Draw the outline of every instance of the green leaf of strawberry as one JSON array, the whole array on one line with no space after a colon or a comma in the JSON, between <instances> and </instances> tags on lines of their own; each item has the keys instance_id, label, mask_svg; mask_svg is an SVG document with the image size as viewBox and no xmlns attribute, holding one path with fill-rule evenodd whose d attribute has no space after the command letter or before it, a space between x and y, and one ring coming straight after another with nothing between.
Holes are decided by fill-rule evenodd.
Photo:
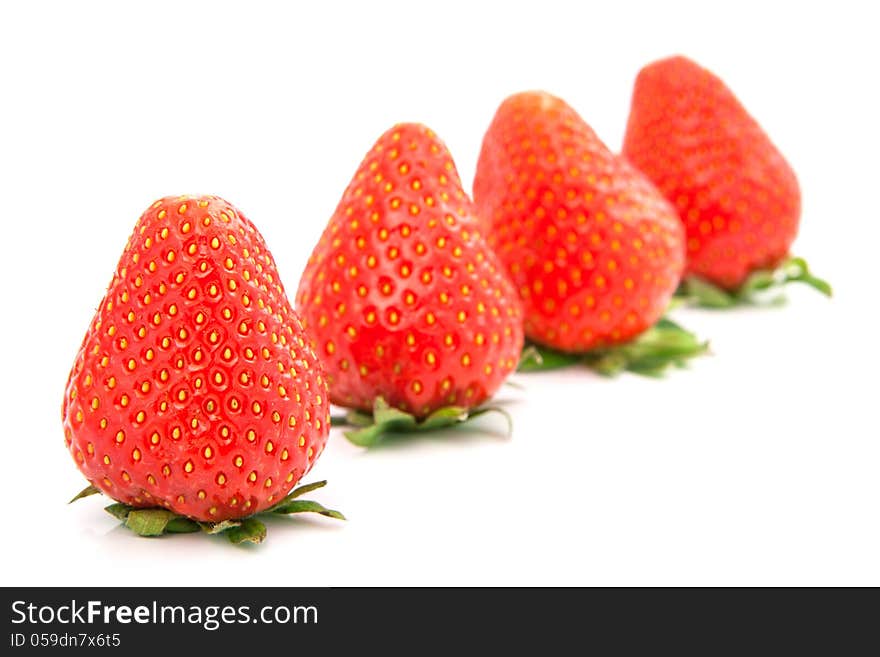
<instances>
[{"instance_id":1,"label":"green leaf of strawberry","mask_svg":"<svg viewBox=\"0 0 880 657\"><path fill-rule=\"evenodd\" d=\"M736 296L727 291L696 276L689 276L682 280L674 296L685 304L698 306L706 308L714 308L719 309L732 307L738 304Z\"/></svg>"},{"instance_id":2,"label":"green leaf of strawberry","mask_svg":"<svg viewBox=\"0 0 880 657\"><path fill-rule=\"evenodd\" d=\"M232 544L239 544L247 542L257 544L261 543L265 539L267 532L266 526L261 521L254 517L251 517L244 520L239 524L226 530L226 535Z\"/></svg>"},{"instance_id":3,"label":"green leaf of strawberry","mask_svg":"<svg viewBox=\"0 0 880 657\"><path fill-rule=\"evenodd\" d=\"M624 371L651 377L661 376L670 366L683 367L688 359L704 354L708 351L708 343L700 340L693 334L667 318L663 318L632 342L579 354L559 352L540 345L530 344L524 350L518 371L525 372L541 371L568 367L578 364L584 364L603 375L612 376Z\"/></svg>"},{"instance_id":4,"label":"green leaf of strawberry","mask_svg":"<svg viewBox=\"0 0 880 657\"><path fill-rule=\"evenodd\" d=\"M130 529L139 536L158 536L164 534L167 526L172 519L181 518L173 512L165 509L155 508L147 508L145 509L131 509L128 514L125 520L125 526Z\"/></svg>"},{"instance_id":5,"label":"green leaf of strawberry","mask_svg":"<svg viewBox=\"0 0 880 657\"><path fill-rule=\"evenodd\" d=\"M121 503L116 503L105 507L106 511L124 523L124 525L140 536L158 536L164 533L182 533L199 531L201 525L193 520L179 515L166 509L158 508L148 508L140 509Z\"/></svg>"},{"instance_id":6,"label":"green leaf of strawberry","mask_svg":"<svg viewBox=\"0 0 880 657\"><path fill-rule=\"evenodd\" d=\"M667 318L662 318L656 325L644 333L635 341L606 349L600 349L586 355L586 363L600 374L611 376L625 370L646 376L659 377L670 366L682 367L688 359L705 354L708 350L708 343L701 341L693 334Z\"/></svg>"},{"instance_id":7,"label":"green leaf of strawberry","mask_svg":"<svg viewBox=\"0 0 880 657\"><path fill-rule=\"evenodd\" d=\"M281 505L290 500L298 498L305 494L324 487L328 484L326 480L322 480L302 485L292 491L282 500L268 509L267 512L273 512Z\"/></svg>"},{"instance_id":8,"label":"green leaf of strawberry","mask_svg":"<svg viewBox=\"0 0 880 657\"><path fill-rule=\"evenodd\" d=\"M203 522L199 524L202 530L209 534L217 534L222 533L230 529L240 526L241 522L237 520L226 520L216 523L207 523Z\"/></svg>"},{"instance_id":9,"label":"green leaf of strawberry","mask_svg":"<svg viewBox=\"0 0 880 657\"><path fill-rule=\"evenodd\" d=\"M282 515L308 512L312 513L316 513L324 516L342 520L346 518L339 512L334 510L328 509L319 503L311 500L290 500L272 510L272 513Z\"/></svg>"},{"instance_id":10,"label":"green leaf of strawberry","mask_svg":"<svg viewBox=\"0 0 880 657\"><path fill-rule=\"evenodd\" d=\"M175 515L175 516L169 520L165 527L165 533L173 534L176 533L192 533L200 531L201 527L200 524L193 520L185 517Z\"/></svg>"},{"instance_id":11,"label":"green leaf of strawberry","mask_svg":"<svg viewBox=\"0 0 880 657\"><path fill-rule=\"evenodd\" d=\"M563 352L555 350L549 347L528 342L523 349L517 371L522 372L548 371L572 366L582 361L582 355Z\"/></svg>"},{"instance_id":12,"label":"green leaf of strawberry","mask_svg":"<svg viewBox=\"0 0 880 657\"><path fill-rule=\"evenodd\" d=\"M798 282L807 285L828 297L832 296L832 287L828 282L813 275L806 261L799 257L791 257L775 269L753 271L739 288L733 291L729 291L695 275L684 278L675 295L688 303L699 307L720 309L741 305L759 305L768 292L776 291L790 283Z\"/></svg>"},{"instance_id":13,"label":"green leaf of strawberry","mask_svg":"<svg viewBox=\"0 0 880 657\"><path fill-rule=\"evenodd\" d=\"M92 495L101 493L100 489L90 484L81 491L68 502L68 504L72 503L78 500Z\"/></svg>"},{"instance_id":14,"label":"green leaf of strawberry","mask_svg":"<svg viewBox=\"0 0 880 657\"><path fill-rule=\"evenodd\" d=\"M489 412L499 413L508 420L508 436L512 430L512 422L509 414L503 409L497 406L480 407L475 410L457 406L450 406L437 409L421 420L410 414L390 406L382 397L375 399L372 416L356 411L350 412L346 417L347 424L359 428L344 433L347 439L358 446L367 447L375 445L388 434L404 434L428 431L461 425Z\"/></svg>"},{"instance_id":15,"label":"green leaf of strawberry","mask_svg":"<svg viewBox=\"0 0 880 657\"><path fill-rule=\"evenodd\" d=\"M340 520L346 520L345 516L338 511L327 508L315 501L296 499L307 493L326 486L327 481L318 481L298 487L279 502L255 515L233 520L227 519L217 522L198 521L176 513L168 509L156 507L138 508L122 503L115 503L105 507L106 511L122 522L129 529L139 536L154 537L165 534L188 533L201 531L207 534L224 534L234 545L245 542L260 543L266 538L266 527L257 517L261 515L287 515L295 513L313 513ZM87 496L80 493L71 502Z\"/></svg>"},{"instance_id":16,"label":"green leaf of strawberry","mask_svg":"<svg viewBox=\"0 0 880 657\"><path fill-rule=\"evenodd\" d=\"M316 502L305 500L298 500L302 495L325 486L327 481L319 481L298 487L278 503L267 510L267 513L280 514L287 514L307 512L313 512L340 520L345 520L344 515L337 511L328 509Z\"/></svg>"},{"instance_id":17,"label":"green leaf of strawberry","mask_svg":"<svg viewBox=\"0 0 880 657\"><path fill-rule=\"evenodd\" d=\"M132 507L123 503L115 503L105 507L105 510L116 518L122 521L125 521L129 512L135 507Z\"/></svg>"}]
</instances>

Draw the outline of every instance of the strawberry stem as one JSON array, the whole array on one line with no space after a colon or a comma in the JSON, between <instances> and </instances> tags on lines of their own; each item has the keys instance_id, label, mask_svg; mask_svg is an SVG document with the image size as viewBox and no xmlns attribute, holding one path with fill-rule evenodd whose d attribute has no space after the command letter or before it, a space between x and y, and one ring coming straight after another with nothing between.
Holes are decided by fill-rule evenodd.
<instances>
[{"instance_id":1,"label":"strawberry stem","mask_svg":"<svg viewBox=\"0 0 880 657\"><path fill-rule=\"evenodd\" d=\"M414 415L388 405L382 397L378 397L374 402L372 415L356 410L349 411L345 418L346 424L356 428L343 434L355 445L366 447L374 446L389 434L405 434L428 431L461 425L489 412L495 412L504 416L508 424L508 435L512 434L512 419L505 409L495 406L486 406L473 409L457 406L449 406L435 410L421 421Z\"/></svg>"},{"instance_id":2,"label":"strawberry stem","mask_svg":"<svg viewBox=\"0 0 880 657\"><path fill-rule=\"evenodd\" d=\"M346 520L342 513L325 507L317 502L297 499L304 494L325 486L327 481L318 481L298 487L292 491L283 499L268 509L249 517L233 520L225 520L218 522L201 522L160 507L146 508L138 508L118 502L105 507L106 511L121 521L138 536L153 537L165 534L188 533L201 531L207 534L223 534L234 544L262 542L266 536L266 527L258 518L259 516L280 515L309 512L340 520ZM96 487L88 486L70 502L100 492Z\"/></svg>"},{"instance_id":3,"label":"strawberry stem","mask_svg":"<svg viewBox=\"0 0 880 657\"><path fill-rule=\"evenodd\" d=\"M828 297L832 297L832 286L826 281L812 274L806 261L799 257L790 257L775 269L753 271L739 288L733 291L726 290L696 276L689 276L683 280L675 296L683 299L691 305L716 309L733 307L739 305L759 305L763 297L767 292L779 289L789 283L798 282L809 286Z\"/></svg>"},{"instance_id":4,"label":"strawberry stem","mask_svg":"<svg viewBox=\"0 0 880 657\"><path fill-rule=\"evenodd\" d=\"M705 354L708 350L708 343L701 341L693 334L667 318L661 318L656 324L631 342L581 353L564 353L536 344L530 344L523 350L518 371L523 372L543 371L583 364L606 376L613 376L625 370L645 376L659 377L671 366L682 367L688 359Z\"/></svg>"}]
</instances>

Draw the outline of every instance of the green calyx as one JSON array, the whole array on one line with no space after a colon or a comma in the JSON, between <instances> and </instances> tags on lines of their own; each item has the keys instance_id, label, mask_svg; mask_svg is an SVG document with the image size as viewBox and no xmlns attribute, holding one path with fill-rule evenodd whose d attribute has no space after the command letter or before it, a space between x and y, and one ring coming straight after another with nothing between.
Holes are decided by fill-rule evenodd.
<instances>
[{"instance_id":1,"label":"green calyx","mask_svg":"<svg viewBox=\"0 0 880 657\"><path fill-rule=\"evenodd\" d=\"M508 435L512 430L512 421L508 412L497 406L487 406L473 409L457 406L450 406L437 409L421 420L411 414L390 406L381 396L374 401L373 413L352 410L344 415L332 418L332 425L354 427L344 433L348 440L358 446L369 447L377 444L389 434L404 434L428 431L461 425L487 413L496 412L505 417L508 423Z\"/></svg>"},{"instance_id":2,"label":"green calyx","mask_svg":"<svg viewBox=\"0 0 880 657\"><path fill-rule=\"evenodd\" d=\"M735 291L725 290L697 276L690 276L684 279L676 292L676 296L691 305L707 308L721 309L742 305L757 305L766 293L776 290L789 283L798 282L809 286L828 297L832 296L832 287L828 282L812 274L807 263L803 258L791 257L774 270L759 270L752 272L742 285ZM776 301L783 299L779 296Z\"/></svg>"},{"instance_id":3,"label":"green calyx","mask_svg":"<svg viewBox=\"0 0 880 657\"><path fill-rule=\"evenodd\" d=\"M255 515L235 520L225 520L215 523L198 521L163 508L140 508L121 503L115 503L105 507L106 511L121 521L128 528L139 536L152 537L168 534L203 532L207 534L224 534L233 544L250 543L260 543L266 538L267 529L259 517L309 512L340 520L346 520L340 512L326 508L317 502L298 499L304 494L325 486L327 481L320 481L298 487L273 506ZM89 485L69 502L100 493L97 488Z\"/></svg>"},{"instance_id":4,"label":"green calyx","mask_svg":"<svg viewBox=\"0 0 880 657\"><path fill-rule=\"evenodd\" d=\"M613 376L623 371L628 371L645 376L660 377L670 366L683 367L689 359L707 353L708 343L700 340L693 334L668 318L662 318L652 327L631 342L581 353L565 353L532 343L524 347L517 372L545 371L578 365L585 365L605 376Z\"/></svg>"}]
</instances>

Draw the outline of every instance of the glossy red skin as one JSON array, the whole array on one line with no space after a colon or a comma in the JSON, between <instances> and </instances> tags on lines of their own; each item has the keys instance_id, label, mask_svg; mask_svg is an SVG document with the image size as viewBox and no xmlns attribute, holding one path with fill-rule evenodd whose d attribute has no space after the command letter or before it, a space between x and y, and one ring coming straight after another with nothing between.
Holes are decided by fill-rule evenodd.
<instances>
[{"instance_id":1,"label":"glossy red skin","mask_svg":"<svg viewBox=\"0 0 880 657\"><path fill-rule=\"evenodd\" d=\"M297 295L297 307L327 368L332 401L344 407L369 410L381 395L391 406L422 416L447 405L474 407L493 395L517 364L523 341L520 302L500 263L479 234L479 228L447 148L427 127L416 124L399 124L382 135L363 160L307 264Z\"/></svg>"},{"instance_id":2,"label":"glossy red skin","mask_svg":"<svg viewBox=\"0 0 880 657\"><path fill-rule=\"evenodd\" d=\"M646 173L676 207L687 230L687 271L728 289L738 288L753 270L776 267L787 255L797 232L801 208L800 192L795 173L759 125L718 77L685 57L672 57L646 66L637 76L622 154Z\"/></svg>"},{"instance_id":3,"label":"glossy red skin","mask_svg":"<svg viewBox=\"0 0 880 657\"><path fill-rule=\"evenodd\" d=\"M562 100L540 91L513 95L501 104L484 138L474 184L475 207L488 226L486 238L507 267L524 301L526 335L534 341L568 352L581 352L632 340L662 317L684 267L683 231L673 208L641 173L610 152L578 114Z\"/></svg>"},{"instance_id":4,"label":"glossy red skin","mask_svg":"<svg viewBox=\"0 0 880 657\"><path fill-rule=\"evenodd\" d=\"M314 464L324 447L329 429L328 392L321 368L289 303L265 242L253 224L231 205L217 197L166 197L153 204L139 219L78 353L66 387L62 413L66 445L86 478L113 499L138 507L162 506L204 522L249 516L280 500Z\"/></svg>"}]
</instances>

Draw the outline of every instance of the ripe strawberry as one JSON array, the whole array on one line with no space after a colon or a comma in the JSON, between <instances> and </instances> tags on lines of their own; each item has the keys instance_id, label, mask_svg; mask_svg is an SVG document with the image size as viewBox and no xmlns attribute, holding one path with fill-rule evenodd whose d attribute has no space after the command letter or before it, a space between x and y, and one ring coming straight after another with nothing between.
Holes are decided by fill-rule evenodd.
<instances>
[{"instance_id":1,"label":"ripe strawberry","mask_svg":"<svg viewBox=\"0 0 880 657\"><path fill-rule=\"evenodd\" d=\"M271 255L255 226L230 204L217 197L167 197L156 202L140 217L121 257L112 280L86 334L67 383L63 406L64 440L81 471L97 489L130 507L164 507L189 518L213 523L255 514L276 504L312 466L325 446L329 428L328 394L322 370L287 299Z\"/></svg>"},{"instance_id":2,"label":"ripe strawberry","mask_svg":"<svg viewBox=\"0 0 880 657\"><path fill-rule=\"evenodd\" d=\"M496 257L485 244L447 147L427 127L416 124L398 124L382 135L364 159L313 252L301 280L296 305L320 355L324 358L332 402L352 409L373 410L377 400L421 418L449 404L470 409L492 396L517 363L523 340L519 300Z\"/></svg>"},{"instance_id":3,"label":"ripe strawberry","mask_svg":"<svg viewBox=\"0 0 880 657\"><path fill-rule=\"evenodd\" d=\"M777 267L784 260L797 233L802 201L795 173L758 124L719 78L685 57L673 57L650 64L639 72L635 85L622 153L653 180L668 199L676 206L687 232L687 272L728 290L737 290L755 270Z\"/></svg>"},{"instance_id":4,"label":"ripe strawberry","mask_svg":"<svg viewBox=\"0 0 880 657\"><path fill-rule=\"evenodd\" d=\"M684 264L683 231L672 207L643 175L610 152L578 114L561 99L539 91L511 95L499 108L485 136L473 186L477 213L489 226L487 239L506 265L524 301L526 335L534 341L566 352L583 352L630 341L658 321L678 283Z\"/></svg>"}]
</instances>

